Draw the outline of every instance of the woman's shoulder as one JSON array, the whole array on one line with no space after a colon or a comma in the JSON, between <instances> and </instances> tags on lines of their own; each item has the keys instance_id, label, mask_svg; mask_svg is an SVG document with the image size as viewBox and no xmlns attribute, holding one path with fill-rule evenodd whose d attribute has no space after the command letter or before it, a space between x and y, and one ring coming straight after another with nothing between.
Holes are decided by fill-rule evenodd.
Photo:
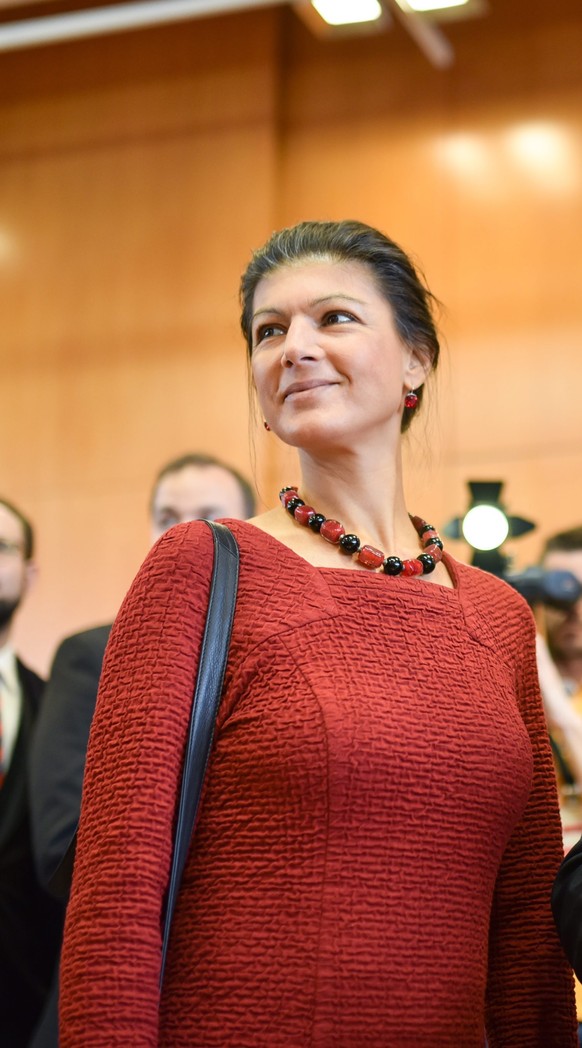
<instances>
[{"instance_id":1,"label":"woman's shoulder","mask_svg":"<svg viewBox=\"0 0 582 1048\"><path fill-rule=\"evenodd\" d=\"M203 577L210 576L213 552L213 538L210 530L204 522L198 520L174 526L163 533L151 548L144 561L139 573L144 580L157 581L179 581L181 575L185 578L197 575Z\"/></svg>"},{"instance_id":2,"label":"woman's shoulder","mask_svg":"<svg viewBox=\"0 0 582 1048\"><path fill-rule=\"evenodd\" d=\"M256 596L262 605L278 603L281 608L300 605L306 614L310 608L336 608L326 584L317 570L272 533L252 522L225 517L216 523L225 524L236 538L240 557L239 578L239 597L251 599ZM153 570L174 573L178 571L201 573L208 577L211 573L213 554L213 536L206 522L198 520L174 526L159 540L150 556L153 560ZM299 590L302 595L301 602L296 601Z\"/></svg>"},{"instance_id":3,"label":"woman's shoulder","mask_svg":"<svg viewBox=\"0 0 582 1048\"><path fill-rule=\"evenodd\" d=\"M193 568L202 566L207 570L212 563L214 543L213 533L206 520L194 520L174 526L164 533L151 550L148 558L158 565L162 562L167 565L175 561L188 564ZM241 570L247 566L249 561L256 561L257 557L267 566L276 557L278 551L273 548L273 540L262 530L243 520L224 518L215 523L227 526L233 535L237 544L241 561Z\"/></svg>"},{"instance_id":4,"label":"woman's shoulder","mask_svg":"<svg viewBox=\"0 0 582 1048\"><path fill-rule=\"evenodd\" d=\"M465 594L470 593L472 598L494 603L497 607L500 603L506 608L511 608L517 611L528 609L528 605L520 594L506 581L502 577L472 565L467 564L457 560L448 553L444 556L458 587Z\"/></svg>"},{"instance_id":5,"label":"woman's shoulder","mask_svg":"<svg viewBox=\"0 0 582 1048\"><path fill-rule=\"evenodd\" d=\"M161 563L166 567L171 566L175 563L187 564L194 568L202 566L203 570L207 570L212 561L213 545L213 537L209 522L198 519L176 525L167 530L156 542L147 556L145 564L151 563L158 569ZM267 545L268 537L264 532L244 521L226 518L216 522L227 526L236 539L241 558Z\"/></svg>"},{"instance_id":6,"label":"woman's shoulder","mask_svg":"<svg viewBox=\"0 0 582 1048\"><path fill-rule=\"evenodd\" d=\"M212 534L209 522L203 519L197 519L176 525L167 530L157 541L152 549L164 555L171 555L181 551L212 547ZM217 523L224 525L233 533L240 547L251 548L260 546L269 540L266 532L248 521L232 518L221 518Z\"/></svg>"},{"instance_id":7,"label":"woman's shoulder","mask_svg":"<svg viewBox=\"0 0 582 1048\"><path fill-rule=\"evenodd\" d=\"M447 553L446 562L457 588L467 624L471 632L484 642L498 647L500 643L505 647L512 647L514 643L520 646L535 634L535 625L532 612L525 600L510 584L500 577L476 567L459 562Z\"/></svg>"}]
</instances>

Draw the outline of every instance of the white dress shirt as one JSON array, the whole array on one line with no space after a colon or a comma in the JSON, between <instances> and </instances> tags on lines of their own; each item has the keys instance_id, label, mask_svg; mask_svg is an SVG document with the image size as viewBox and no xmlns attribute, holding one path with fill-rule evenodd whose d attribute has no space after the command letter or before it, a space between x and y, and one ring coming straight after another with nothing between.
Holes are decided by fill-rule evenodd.
<instances>
[{"instance_id":1,"label":"white dress shirt","mask_svg":"<svg viewBox=\"0 0 582 1048\"><path fill-rule=\"evenodd\" d=\"M22 699L20 684L18 676L15 653L9 644L0 649L0 715L2 723L2 733L4 764L4 774L8 770L17 737L21 719Z\"/></svg>"}]
</instances>

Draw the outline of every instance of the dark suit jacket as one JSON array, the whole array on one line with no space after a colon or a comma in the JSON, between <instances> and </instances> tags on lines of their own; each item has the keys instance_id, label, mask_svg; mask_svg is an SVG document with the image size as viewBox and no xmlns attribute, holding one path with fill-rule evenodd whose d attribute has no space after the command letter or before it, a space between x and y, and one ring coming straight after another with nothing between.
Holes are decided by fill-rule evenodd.
<instances>
[{"instance_id":1,"label":"dark suit jacket","mask_svg":"<svg viewBox=\"0 0 582 1048\"><path fill-rule=\"evenodd\" d=\"M32 849L30 825L27 766L34 723L40 709L44 682L17 659L17 664L22 696L21 720L13 753L4 784L0 791L0 1043L10 1048L24 1048L46 999L57 959L63 916L63 906L49 897L39 884L35 871Z\"/></svg>"},{"instance_id":2,"label":"dark suit jacket","mask_svg":"<svg viewBox=\"0 0 582 1048\"><path fill-rule=\"evenodd\" d=\"M562 945L578 979L582 981L582 839L572 848L564 860L556 878L552 896L552 908Z\"/></svg>"},{"instance_id":3,"label":"dark suit jacket","mask_svg":"<svg viewBox=\"0 0 582 1048\"><path fill-rule=\"evenodd\" d=\"M31 812L35 858L39 877L43 884L47 885L64 855L77 827L80 811L85 760L91 722L93 715L104 653L111 627L107 624L66 638L56 652L46 688L41 712L36 722L30 761ZM29 1048L58 1048L58 984L57 980Z\"/></svg>"},{"instance_id":4,"label":"dark suit jacket","mask_svg":"<svg viewBox=\"0 0 582 1048\"><path fill-rule=\"evenodd\" d=\"M30 775L32 806L31 810L34 846L38 872L42 883L47 885L64 854L75 832L79 817L85 760L91 722L94 711L103 657L111 626L107 625L88 630L66 638L57 649L46 687L42 711L37 721L31 752Z\"/></svg>"}]
</instances>

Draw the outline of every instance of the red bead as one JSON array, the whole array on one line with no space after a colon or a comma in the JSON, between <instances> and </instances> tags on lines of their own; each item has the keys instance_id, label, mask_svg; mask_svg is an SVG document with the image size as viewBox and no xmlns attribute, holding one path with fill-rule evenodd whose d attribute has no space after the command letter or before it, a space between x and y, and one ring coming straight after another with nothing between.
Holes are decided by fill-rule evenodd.
<instances>
[{"instance_id":1,"label":"red bead","mask_svg":"<svg viewBox=\"0 0 582 1048\"><path fill-rule=\"evenodd\" d=\"M429 545L422 551L426 554L431 556L438 562L442 561L443 551L439 546L435 545Z\"/></svg>"},{"instance_id":2,"label":"red bead","mask_svg":"<svg viewBox=\"0 0 582 1048\"><path fill-rule=\"evenodd\" d=\"M297 488L293 488L289 490L282 493L280 497L282 505L285 509L290 500L297 497Z\"/></svg>"},{"instance_id":3,"label":"red bead","mask_svg":"<svg viewBox=\"0 0 582 1048\"><path fill-rule=\"evenodd\" d=\"M378 568L382 566L385 556L380 550L369 545L365 545L359 550L356 560L367 568Z\"/></svg>"},{"instance_id":4,"label":"red bead","mask_svg":"<svg viewBox=\"0 0 582 1048\"><path fill-rule=\"evenodd\" d=\"M328 542L336 544L345 533L345 529L340 522L332 519L328 519L321 525L320 533Z\"/></svg>"},{"instance_id":5,"label":"red bead","mask_svg":"<svg viewBox=\"0 0 582 1048\"><path fill-rule=\"evenodd\" d=\"M429 539L433 539L438 537L438 533L437 533L436 529L430 529L423 532L422 539L423 543L428 541Z\"/></svg>"},{"instance_id":6,"label":"red bead","mask_svg":"<svg viewBox=\"0 0 582 1048\"><path fill-rule=\"evenodd\" d=\"M411 522L412 522L417 532L419 532L426 525L426 521L418 515L410 515Z\"/></svg>"},{"instance_id":7,"label":"red bead","mask_svg":"<svg viewBox=\"0 0 582 1048\"><path fill-rule=\"evenodd\" d=\"M412 409L416 407L418 403L418 397L416 393L410 391L405 397L404 403L406 408Z\"/></svg>"},{"instance_id":8,"label":"red bead","mask_svg":"<svg viewBox=\"0 0 582 1048\"><path fill-rule=\"evenodd\" d=\"M313 507L305 505L297 506L294 512L294 517L301 525L307 525L316 512Z\"/></svg>"},{"instance_id":9,"label":"red bead","mask_svg":"<svg viewBox=\"0 0 582 1048\"><path fill-rule=\"evenodd\" d=\"M408 559L403 561L404 566L402 574L407 577L417 576L423 574L423 566L421 562L416 559Z\"/></svg>"}]
</instances>

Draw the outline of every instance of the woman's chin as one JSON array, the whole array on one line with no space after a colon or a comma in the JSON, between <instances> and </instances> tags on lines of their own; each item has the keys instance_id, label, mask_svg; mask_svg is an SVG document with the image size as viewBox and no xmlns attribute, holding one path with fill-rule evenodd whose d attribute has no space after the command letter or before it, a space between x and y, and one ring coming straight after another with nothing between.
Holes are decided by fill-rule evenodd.
<instances>
[{"instance_id":1,"label":"woman's chin","mask_svg":"<svg viewBox=\"0 0 582 1048\"><path fill-rule=\"evenodd\" d=\"M309 422L305 421L299 426L281 428L277 435L285 443L300 450L318 452L323 451L327 454L343 451L349 449L351 445L347 438L345 428L338 424L325 424L320 421L313 420Z\"/></svg>"}]
</instances>

